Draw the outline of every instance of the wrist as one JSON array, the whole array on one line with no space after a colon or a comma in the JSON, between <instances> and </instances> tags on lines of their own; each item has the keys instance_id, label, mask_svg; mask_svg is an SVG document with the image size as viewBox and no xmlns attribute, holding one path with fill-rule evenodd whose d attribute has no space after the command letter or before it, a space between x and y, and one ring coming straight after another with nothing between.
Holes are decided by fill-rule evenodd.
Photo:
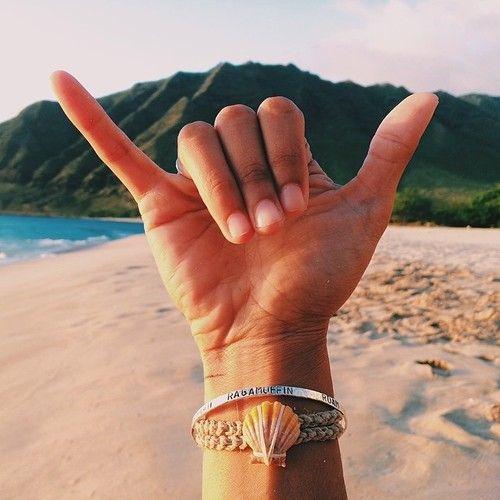
<instances>
[{"instance_id":1,"label":"wrist","mask_svg":"<svg viewBox=\"0 0 500 500\"><path fill-rule=\"evenodd\" d=\"M289 332L285 335L248 336L219 350L212 350L204 355L205 393L205 402L222 394L241 388L254 386L285 385L309 388L328 394L333 394L330 366L326 342L327 324L313 331ZM261 398L253 398L217 409L209 417L223 419L238 419L247 408L256 404L261 400L270 400L277 399L299 410L307 408L315 411L323 409L323 403L304 402L295 398L266 396Z\"/></svg>"}]
</instances>

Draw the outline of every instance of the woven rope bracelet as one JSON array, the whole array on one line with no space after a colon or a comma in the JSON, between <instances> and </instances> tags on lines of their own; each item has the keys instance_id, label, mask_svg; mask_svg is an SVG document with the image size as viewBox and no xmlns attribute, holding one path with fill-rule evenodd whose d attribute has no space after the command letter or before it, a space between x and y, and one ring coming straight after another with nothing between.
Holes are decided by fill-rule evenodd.
<instances>
[{"instance_id":1,"label":"woven rope bracelet","mask_svg":"<svg viewBox=\"0 0 500 500\"><path fill-rule=\"evenodd\" d=\"M193 436L199 447L203 447L214 450L224 450L228 451L243 450L248 447L247 443L243 440L243 422L239 421L229 421L204 419L196 422L193 429ZM345 430L346 426L345 418L341 411L334 410L298 415L300 426L300 432L299 436L294 444L298 444L313 441L322 441L333 440L339 438Z\"/></svg>"}]
</instances>

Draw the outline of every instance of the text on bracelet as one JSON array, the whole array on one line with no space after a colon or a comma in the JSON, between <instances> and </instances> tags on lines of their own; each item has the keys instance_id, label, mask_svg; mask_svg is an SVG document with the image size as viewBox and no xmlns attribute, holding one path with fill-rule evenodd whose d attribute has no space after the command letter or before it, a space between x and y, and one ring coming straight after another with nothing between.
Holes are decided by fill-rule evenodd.
<instances>
[{"instance_id":1,"label":"text on bracelet","mask_svg":"<svg viewBox=\"0 0 500 500\"><path fill-rule=\"evenodd\" d=\"M234 391L227 394L227 401L233 400L233 399L247 396L262 395L294 395L293 387L273 386L266 386L264 387L255 387L247 389L243 389Z\"/></svg>"}]
</instances>

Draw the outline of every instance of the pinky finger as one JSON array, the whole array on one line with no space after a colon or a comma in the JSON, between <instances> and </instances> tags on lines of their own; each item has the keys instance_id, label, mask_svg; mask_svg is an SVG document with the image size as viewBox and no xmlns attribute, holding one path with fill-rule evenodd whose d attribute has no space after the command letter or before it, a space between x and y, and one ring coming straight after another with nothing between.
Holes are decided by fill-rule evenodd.
<instances>
[{"instance_id":1,"label":"pinky finger","mask_svg":"<svg viewBox=\"0 0 500 500\"><path fill-rule=\"evenodd\" d=\"M56 71L51 76L52 88L63 110L70 120L88 141L99 157L118 177L136 200L137 200L162 180L166 180L167 174L133 143L119 127L111 120L102 107L74 77L65 71Z\"/></svg>"}]
</instances>

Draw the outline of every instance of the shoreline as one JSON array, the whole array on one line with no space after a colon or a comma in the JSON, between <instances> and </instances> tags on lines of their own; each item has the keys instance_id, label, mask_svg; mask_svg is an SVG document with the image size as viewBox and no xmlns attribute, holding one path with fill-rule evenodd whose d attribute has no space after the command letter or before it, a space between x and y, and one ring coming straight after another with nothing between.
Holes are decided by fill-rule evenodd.
<instances>
[{"instance_id":1,"label":"shoreline","mask_svg":"<svg viewBox=\"0 0 500 500\"><path fill-rule=\"evenodd\" d=\"M96 217L80 215L67 215L55 214L35 213L13 212L4 211L0 211L0 216L4 215L7 216L25 217L54 218L66 219L71 220L97 220L110 221L123 222L142 223L142 220L140 216L134 217L113 217L109 216Z\"/></svg>"},{"instance_id":2,"label":"shoreline","mask_svg":"<svg viewBox=\"0 0 500 500\"><path fill-rule=\"evenodd\" d=\"M19 262L44 260L48 258L81 250L86 250L130 235L143 233L142 219L94 218L48 217L40 215L26 215L2 214L0 218L0 224L5 223L5 230L0 226L0 267L6 267ZM135 223L136 227L132 228L131 224ZM29 219L23 222L24 218Z\"/></svg>"},{"instance_id":3,"label":"shoreline","mask_svg":"<svg viewBox=\"0 0 500 500\"><path fill-rule=\"evenodd\" d=\"M0 211L0 215L6 215L24 217L42 217L53 218L98 220L124 222L142 223L142 220L140 216L127 217L99 216L71 215L56 214L39 212L32 212ZM470 229L500 229L500 227L487 226L489 227L467 225L463 226L448 226L426 221L404 222L391 221L389 225L391 226L406 227L423 227L427 228L432 227L440 228L461 229L469 230Z\"/></svg>"},{"instance_id":4,"label":"shoreline","mask_svg":"<svg viewBox=\"0 0 500 500\"><path fill-rule=\"evenodd\" d=\"M441 233L441 242L446 241L443 235L450 236L455 243L459 240L462 245L484 246L485 242L478 238L479 235L488 235L492 247L500 248L500 228L471 228L473 227L460 228L445 226L413 225L390 224L386 230L379 245L382 246L386 234L392 231L400 231L408 234L404 235L411 239L415 236L416 240L422 240L422 234L433 235ZM127 238L134 235L128 235L121 238L113 239L101 242L96 242L85 246L72 248L58 252L51 253L43 256L40 255L12 261L8 263L0 263L0 269L9 266L22 262L43 261L49 258L56 257L68 253L72 253L106 245L115 241ZM131 218L127 219L119 218L89 218L81 217L77 218L63 217L55 216L58 218L77 220L97 220L105 222L136 223L142 224L142 219L138 218ZM27 217L37 217L31 215ZM429 242L429 237L425 239Z\"/></svg>"}]
</instances>

